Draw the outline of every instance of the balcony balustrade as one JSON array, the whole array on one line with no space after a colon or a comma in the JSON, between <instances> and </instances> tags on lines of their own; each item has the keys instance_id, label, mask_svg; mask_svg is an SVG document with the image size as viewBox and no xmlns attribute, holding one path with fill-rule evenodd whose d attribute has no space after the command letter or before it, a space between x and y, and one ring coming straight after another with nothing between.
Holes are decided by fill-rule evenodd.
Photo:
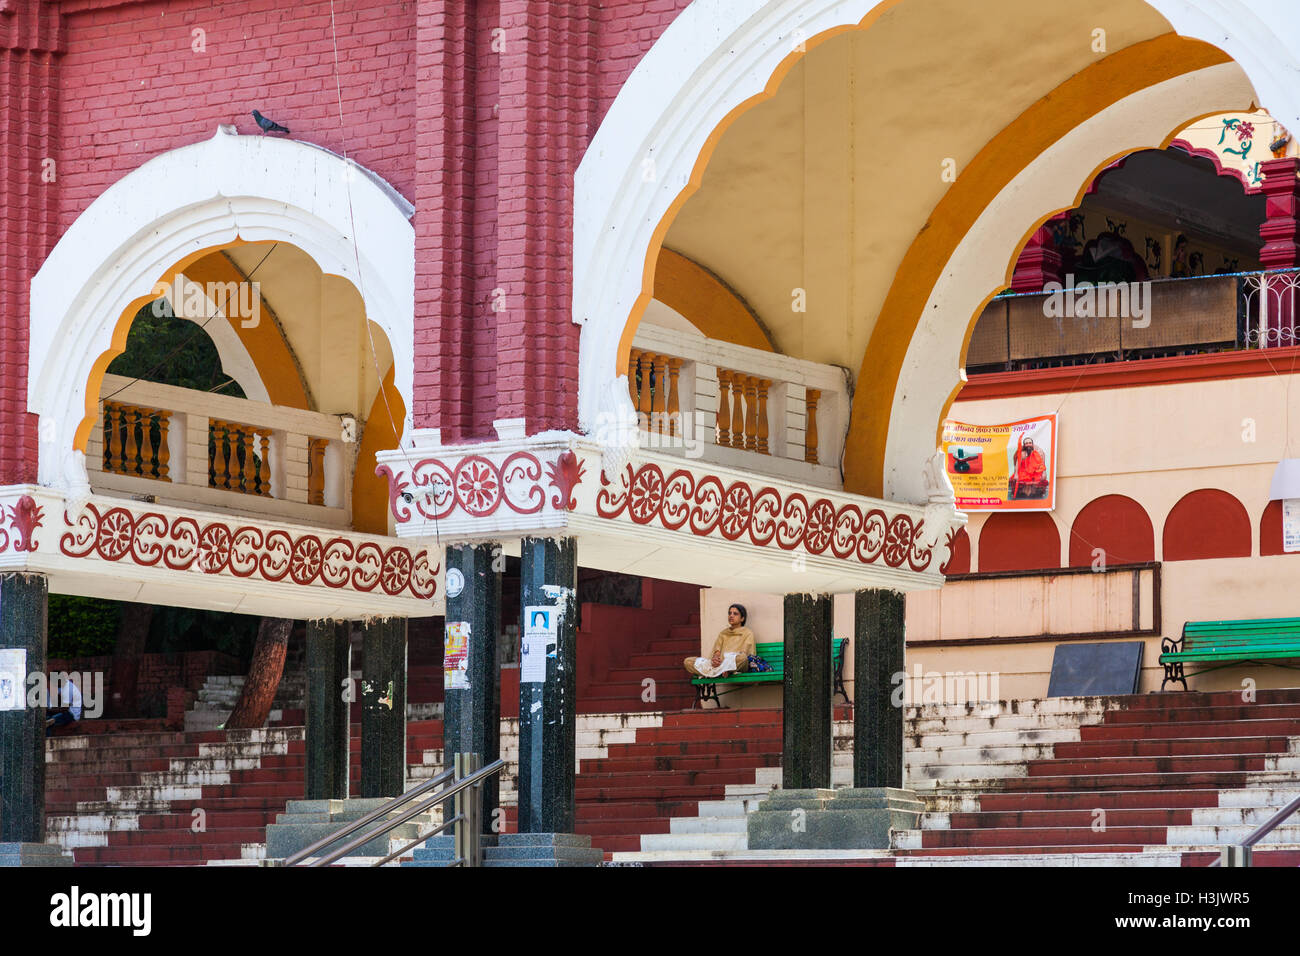
<instances>
[{"instance_id":1,"label":"balcony balustrade","mask_svg":"<svg viewBox=\"0 0 1300 956\"><path fill-rule=\"evenodd\" d=\"M839 464L849 409L848 375L844 369L705 338L673 329L644 325L638 331L630 355L628 377L630 396L639 416L644 446L748 470L831 487L840 484Z\"/></svg>"},{"instance_id":2,"label":"balcony balustrade","mask_svg":"<svg viewBox=\"0 0 1300 956\"><path fill-rule=\"evenodd\" d=\"M94 492L175 504L188 504L219 511L274 515L312 524L342 528L350 525L350 482L356 445L342 442L339 417L106 374L103 385L100 420L87 445L87 463Z\"/></svg>"},{"instance_id":3,"label":"balcony balustrade","mask_svg":"<svg viewBox=\"0 0 1300 956\"><path fill-rule=\"evenodd\" d=\"M1127 292L1120 296L1117 287L1098 284L1086 315L1073 314L1073 307L1061 315L1061 306L1066 299L1077 300L1087 287L1082 284L1056 292L1003 294L991 300L978 320L967 353L967 374L1028 370L1284 346L1300 345L1300 330L1296 326L1296 302L1300 270L1290 269L1213 276L1151 280L1142 294L1141 315Z\"/></svg>"}]
</instances>

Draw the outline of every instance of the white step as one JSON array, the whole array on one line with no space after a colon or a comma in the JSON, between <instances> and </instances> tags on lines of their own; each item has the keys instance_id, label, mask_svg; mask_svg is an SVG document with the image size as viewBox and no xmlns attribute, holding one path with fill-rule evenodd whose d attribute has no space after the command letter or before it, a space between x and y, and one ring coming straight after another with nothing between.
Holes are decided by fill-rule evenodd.
<instances>
[{"instance_id":1,"label":"white step","mask_svg":"<svg viewBox=\"0 0 1300 956\"><path fill-rule=\"evenodd\" d=\"M1099 717L1109 710L1121 709L1120 705L1114 698L1091 696L1079 697L1050 697L997 701L999 712L1012 716L1032 714L1074 715ZM979 702L964 704L924 704L920 706L913 705L906 707L906 717L909 721L924 718L969 716L973 711L983 711L987 706Z\"/></svg>"},{"instance_id":2,"label":"white step","mask_svg":"<svg viewBox=\"0 0 1300 956\"><path fill-rule=\"evenodd\" d=\"M747 818L743 813L739 815L717 816L679 817L670 819L670 834L704 834L747 833Z\"/></svg>"},{"instance_id":3,"label":"white step","mask_svg":"<svg viewBox=\"0 0 1300 956\"><path fill-rule=\"evenodd\" d=\"M1290 788L1286 787L1256 788L1234 788L1219 791L1219 807L1279 807L1284 806L1300 796L1300 786Z\"/></svg>"},{"instance_id":4,"label":"white step","mask_svg":"<svg viewBox=\"0 0 1300 956\"><path fill-rule=\"evenodd\" d=\"M720 817L742 817L756 809L762 798L756 795L755 797L717 801L700 801L698 805L699 816Z\"/></svg>"},{"instance_id":5,"label":"white step","mask_svg":"<svg viewBox=\"0 0 1300 956\"><path fill-rule=\"evenodd\" d=\"M1024 762L1029 760L1055 757L1055 743L1027 743L1018 745L971 747L953 747L919 750L909 750L905 752L905 765L919 767L933 765L976 765L984 763Z\"/></svg>"},{"instance_id":6,"label":"white step","mask_svg":"<svg viewBox=\"0 0 1300 956\"><path fill-rule=\"evenodd\" d=\"M1079 741L1081 737L1078 728L986 730L975 732L931 733L905 737L905 750L910 753L962 748L1007 747L1050 744Z\"/></svg>"},{"instance_id":7,"label":"white step","mask_svg":"<svg viewBox=\"0 0 1300 956\"><path fill-rule=\"evenodd\" d=\"M1196 846L1214 846L1239 845L1253 832L1257 825L1238 825L1234 826L1172 826L1167 828L1166 842L1171 845ZM1279 844L1300 844L1300 823L1284 823L1259 840L1256 846Z\"/></svg>"},{"instance_id":8,"label":"white step","mask_svg":"<svg viewBox=\"0 0 1300 956\"><path fill-rule=\"evenodd\" d=\"M727 833L647 834L641 836L641 849L646 852L667 851L706 851L747 849L747 835L744 831Z\"/></svg>"},{"instance_id":9,"label":"white step","mask_svg":"<svg viewBox=\"0 0 1300 956\"><path fill-rule=\"evenodd\" d=\"M1181 867L1182 859L1180 853L1164 851L1129 854L1099 853L1041 854L975 854L963 856L897 856L895 867L1053 867L1081 868L1086 867Z\"/></svg>"},{"instance_id":10,"label":"white step","mask_svg":"<svg viewBox=\"0 0 1300 956\"><path fill-rule=\"evenodd\" d=\"M1033 730L1061 730L1101 722L1103 715L1099 714L1081 720L1075 716L1049 713L1022 714L941 718L921 718L905 725L905 736L934 733L979 732L1018 729Z\"/></svg>"},{"instance_id":11,"label":"white step","mask_svg":"<svg viewBox=\"0 0 1300 956\"><path fill-rule=\"evenodd\" d=\"M1028 775L1028 769L1025 763L1015 761L964 764L947 764L941 763L921 765L905 764L905 777L910 785L931 786L952 781L978 778L987 779L1002 779L1024 777Z\"/></svg>"}]
</instances>

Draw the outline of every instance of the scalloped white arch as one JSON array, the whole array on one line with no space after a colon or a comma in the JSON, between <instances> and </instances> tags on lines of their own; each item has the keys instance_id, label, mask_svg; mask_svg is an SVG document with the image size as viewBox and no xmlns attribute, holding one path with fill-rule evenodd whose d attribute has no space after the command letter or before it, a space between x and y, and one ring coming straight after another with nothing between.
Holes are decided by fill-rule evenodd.
<instances>
[{"instance_id":1,"label":"scalloped white arch","mask_svg":"<svg viewBox=\"0 0 1300 956\"><path fill-rule=\"evenodd\" d=\"M292 140L238 135L221 129L210 139L164 153L129 173L94 200L61 238L31 282L28 409L42 417L38 481L65 490L86 487L84 457L72 448L72 439L85 414L86 387L96 358L110 347L114 327L129 302L149 293L164 272L190 253L241 240L289 242L306 252L327 273L347 278L361 291L368 317L385 331L394 354L396 387L413 408L414 235L411 204L374 174L323 148ZM409 410L403 434L412 433Z\"/></svg>"},{"instance_id":2,"label":"scalloped white arch","mask_svg":"<svg viewBox=\"0 0 1300 956\"><path fill-rule=\"evenodd\" d=\"M607 113L575 176L573 322L583 325L580 343L579 421L590 432L604 415L619 421L632 413L626 387L616 380L617 349L626 323L641 292L646 252L664 215L687 182L710 134L732 110L764 89L770 77L799 40L858 23L893 0L694 0L669 26L631 74ZM1209 42L1228 53L1246 74L1262 102L1290 129L1300 129L1300 88L1287 80L1300 70L1300 11L1288 0L1147 0L1181 35ZM909 442L895 441L892 421L885 465L885 496L915 501L924 456L914 457ZM910 359L896 390L895 407L904 394L935 417L948 397L951 373L938 382L914 379L918 366ZM934 421L925 428L924 443L933 446ZM646 176L646 160L653 160L653 176ZM923 323L916 338L926 337Z\"/></svg>"}]
</instances>

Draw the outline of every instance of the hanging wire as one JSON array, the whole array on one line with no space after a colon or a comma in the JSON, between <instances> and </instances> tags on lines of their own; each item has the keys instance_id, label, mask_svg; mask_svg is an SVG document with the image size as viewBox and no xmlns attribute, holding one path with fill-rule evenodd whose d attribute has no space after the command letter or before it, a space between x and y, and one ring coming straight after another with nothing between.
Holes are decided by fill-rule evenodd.
<instances>
[{"instance_id":1,"label":"hanging wire","mask_svg":"<svg viewBox=\"0 0 1300 956\"><path fill-rule=\"evenodd\" d=\"M351 175L345 177L345 192L347 197L351 234L351 244L353 251L359 291L361 295L363 308L363 322L370 348L371 360L374 366L379 384L379 390L390 426L395 436L400 436L402 432L398 428L384 386L384 374L378 363L378 355L369 318L365 311L367 301L363 271L361 266L351 191ZM348 154L346 126L344 120L337 43L337 36L334 0L330 0L330 18L334 73L340 136L342 143L342 155L346 163L351 161ZM398 439L397 447L410 468L413 483L415 476L415 465ZM441 547L438 518L434 517L435 541Z\"/></svg>"}]
</instances>

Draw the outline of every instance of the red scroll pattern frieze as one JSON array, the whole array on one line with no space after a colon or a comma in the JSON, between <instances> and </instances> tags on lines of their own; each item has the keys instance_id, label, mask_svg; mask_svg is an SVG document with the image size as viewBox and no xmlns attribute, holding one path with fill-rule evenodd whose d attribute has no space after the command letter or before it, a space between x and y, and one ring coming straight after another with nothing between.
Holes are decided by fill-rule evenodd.
<instances>
[{"instance_id":1,"label":"red scroll pattern frieze","mask_svg":"<svg viewBox=\"0 0 1300 956\"><path fill-rule=\"evenodd\" d=\"M543 469L538 457L528 452L514 452L498 464L483 455L470 454L451 464L436 458L424 458L413 465L409 481L405 471L394 472L386 465L379 465L375 472L388 478L390 509L399 524L411 520L411 506L426 520L442 520L458 510L473 518L488 517L503 507L520 515L532 515L541 512L546 503L546 487L554 488L551 505L558 510L572 510L577 506L571 492L582 480L584 466L572 451L565 451L547 465L547 480L543 482Z\"/></svg>"},{"instance_id":2,"label":"red scroll pattern frieze","mask_svg":"<svg viewBox=\"0 0 1300 956\"><path fill-rule=\"evenodd\" d=\"M715 475L698 476L685 469L675 469L666 476L658 464L648 463L635 469L629 464L616 482L603 473L596 505L597 515L610 520L626 516L639 525L657 524L673 532L686 526L694 536L706 537L716 531L729 541L745 540L760 547L774 542L785 551L801 547L810 554L857 560L865 564L881 563L894 569L906 566L917 573L925 570L932 560L932 548L921 543L922 520L901 513L891 516L877 507L864 511L852 503L835 506L828 498L809 499L796 491L783 495L772 486L755 487L739 479L727 485Z\"/></svg>"},{"instance_id":3,"label":"red scroll pattern frieze","mask_svg":"<svg viewBox=\"0 0 1300 956\"><path fill-rule=\"evenodd\" d=\"M63 516L68 530L60 538L60 551L71 557L97 556L106 561L128 560L142 566L159 565L178 571L194 569L206 574L228 573L241 579L255 576L270 582L290 581L299 586L321 584L334 589L348 587L365 593L380 589L389 596L409 595L419 599L431 598L436 592L438 566L430 568L426 550L413 554L403 546L384 548L373 542L356 542L344 537L322 538L311 533L294 536L289 531L211 521L202 525L193 518L182 516L171 519L154 511L137 515L122 506L102 511L88 503L75 521Z\"/></svg>"}]
</instances>

